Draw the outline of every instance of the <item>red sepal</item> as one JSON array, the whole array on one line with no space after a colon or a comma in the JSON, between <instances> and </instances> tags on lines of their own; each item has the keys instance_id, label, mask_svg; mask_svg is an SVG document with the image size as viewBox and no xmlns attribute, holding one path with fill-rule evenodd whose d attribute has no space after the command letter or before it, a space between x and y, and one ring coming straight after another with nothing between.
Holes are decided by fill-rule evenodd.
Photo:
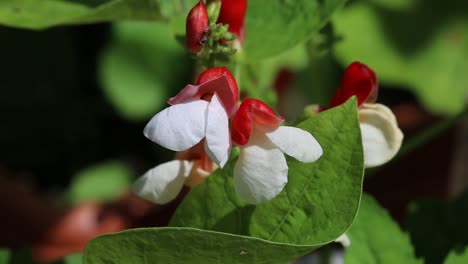
<instances>
[{"instance_id":1,"label":"red sepal","mask_svg":"<svg viewBox=\"0 0 468 264\"><path fill-rule=\"evenodd\" d=\"M169 99L167 103L173 105L185 102L189 100L206 98L210 98L215 93L216 93L226 110L229 117L233 116L237 109L237 102L239 97L237 81L226 67L214 67L206 70L200 74L197 81L197 85L190 84L184 87L176 96Z\"/></svg>"},{"instance_id":2,"label":"red sepal","mask_svg":"<svg viewBox=\"0 0 468 264\"><path fill-rule=\"evenodd\" d=\"M259 126L263 128L272 129L276 128L285 120L281 117L277 116L273 110L267 105L263 102L256 99L248 98L243 101L240 106L232 120L231 133L231 140L238 145L243 145L247 144L250 138L252 131L254 123Z\"/></svg>"},{"instance_id":3,"label":"red sepal","mask_svg":"<svg viewBox=\"0 0 468 264\"><path fill-rule=\"evenodd\" d=\"M342 104L348 100L351 96L356 96L358 101L358 106L360 106L364 103L373 103L376 101L378 94L378 84L377 77L373 70L366 65L359 62L354 62L348 66L345 71L342 78L340 87L338 88L333 97L331 102L330 107L334 107Z\"/></svg>"}]
</instances>

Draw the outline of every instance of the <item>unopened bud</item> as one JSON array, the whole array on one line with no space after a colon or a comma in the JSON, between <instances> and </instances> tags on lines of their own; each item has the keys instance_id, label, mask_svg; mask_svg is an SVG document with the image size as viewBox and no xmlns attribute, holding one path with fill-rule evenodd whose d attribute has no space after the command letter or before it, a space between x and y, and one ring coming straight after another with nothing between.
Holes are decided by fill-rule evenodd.
<instances>
[{"instance_id":1,"label":"unopened bud","mask_svg":"<svg viewBox=\"0 0 468 264\"><path fill-rule=\"evenodd\" d=\"M238 38L241 42L244 40L245 36L244 21L247 8L247 0L222 0L221 8L217 23L228 24L229 26L229 32L236 34Z\"/></svg>"},{"instance_id":2,"label":"unopened bud","mask_svg":"<svg viewBox=\"0 0 468 264\"><path fill-rule=\"evenodd\" d=\"M209 33L209 26L208 15L207 11L206 6L203 0L200 0L190 11L187 17L186 24L186 46L192 53L196 53L200 51L203 47L208 38Z\"/></svg>"},{"instance_id":3,"label":"unopened bud","mask_svg":"<svg viewBox=\"0 0 468 264\"><path fill-rule=\"evenodd\" d=\"M373 70L366 65L359 62L354 62L348 66L345 71L342 78L340 87L335 93L332 99L330 107L334 107L340 105L347 101L351 96L356 96L358 101L358 106L360 106L364 103L373 103L376 101L378 94L378 83L376 75Z\"/></svg>"}]
</instances>

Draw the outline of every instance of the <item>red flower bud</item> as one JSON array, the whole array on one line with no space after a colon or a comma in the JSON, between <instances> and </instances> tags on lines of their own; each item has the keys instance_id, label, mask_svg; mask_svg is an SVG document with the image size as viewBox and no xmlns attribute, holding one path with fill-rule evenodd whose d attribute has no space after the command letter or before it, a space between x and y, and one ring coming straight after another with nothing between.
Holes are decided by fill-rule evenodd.
<instances>
[{"instance_id":1,"label":"red flower bud","mask_svg":"<svg viewBox=\"0 0 468 264\"><path fill-rule=\"evenodd\" d=\"M222 0L220 12L217 23L228 24L229 26L229 32L236 34L238 38L242 43L245 38L244 20L246 12L247 6L247 0Z\"/></svg>"},{"instance_id":2,"label":"red flower bud","mask_svg":"<svg viewBox=\"0 0 468 264\"><path fill-rule=\"evenodd\" d=\"M209 23L207 11L205 3L201 0L193 7L190 11L187 17L186 24L186 45L189 50L193 53L197 53L203 48L205 40L207 36L209 28Z\"/></svg>"},{"instance_id":3,"label":"red flower bud","mask_svg":"<svg viewBox=\"0 0 468 264\"><path fill-rule=\"evenodd\" d=\"M348 100L352 96L356 96L358 101L358 106L360 106L364 103L372 103L376 101L378 94L378 83L376 75L373 70L364 64L357 62L352 62L346 69L343 75L340 86L333 96L330 107L334 107L342 104Z\"/></svg>"},{"instance_id":4,"label":"red flower bud","mask_svg":"<svg viewBox=\"0 0 468 264\"><path fill-rule=\"evenodd\" d=\"M231 138L233 142L239 145L243 145L247 144L250 138L252 131L254 123L262 128L267 129L274 129L278 127L284 120L284 119L276 115L274 111L270 107L260 100L248 98L243 101L240 106L232 120L231 134Z\"/></svg>"}]
</instances>

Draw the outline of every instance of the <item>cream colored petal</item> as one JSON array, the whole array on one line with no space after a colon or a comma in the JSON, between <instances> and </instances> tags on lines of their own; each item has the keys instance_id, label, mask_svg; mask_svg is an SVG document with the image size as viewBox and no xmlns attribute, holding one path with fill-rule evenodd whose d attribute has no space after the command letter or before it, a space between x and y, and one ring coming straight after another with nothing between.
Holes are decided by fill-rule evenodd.
<instances>
[{"instance_id":1,"label":"cream colored petal","mask_svg":"<svg viewBox=\"0 0 468 264\"><path fill-rule=\"evenodd\" d=\"M145 199L158 204L165 204L176 198L183 186L186 179L189 175L192 169L193 163L185 160L175 160L158 165L148 171L133 184L133 192L139 196Z\"/></svg>"},{"instance_id":2,"label":"cream colored petal","mask_svg":"<svg viewBox=\"0 0 468 264\"><path fill-rule=\"evenodd\" d=\"M361 129L364 152L364 162L366 167L373 167L381 165L392 159L398 152L401 146L403 138L403 134L399 128L395 117L392 111L387 107L381 104L363 104L359 110L359 120Z\"/></svg>"}]
</instances>

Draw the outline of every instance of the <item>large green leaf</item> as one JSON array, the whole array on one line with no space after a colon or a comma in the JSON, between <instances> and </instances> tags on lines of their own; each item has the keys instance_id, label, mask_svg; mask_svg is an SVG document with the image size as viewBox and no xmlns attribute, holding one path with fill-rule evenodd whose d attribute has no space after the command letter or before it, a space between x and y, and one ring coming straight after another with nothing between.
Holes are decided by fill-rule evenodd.
<instances>
[{"instance_id":1,"label":"large green leaf","mask_svg":"<svg viewBox=\"0 0 468 264\"><path fill-rule=\"evenodd\" d=\"M337 14L333 21L338 34L342 36L344 40L336 45L336 55L344 66L356 60L364 62L374 69L383 83L406 87L414 92L429 110L447 114L455 114L461 111L466 102L468 75L468 59L468 20L466 16L468 5L465 1L442 2L438 1L425 1L405 12L397 12L370 6L362 2L351 5Z\"/></svg>"},{"instance_id":2,"label":"large green leaf","mask_svg":"<svg viewBox=\"0 0 468 264\"><path fill-rule=\"evenodd\" d=\"M272 56L278 54L299 44L323 27L333 13L347 1L345 0L256 0L248 2L246 21L246 37L244 49L246 54L245 58L251 61L254 61Z\"/></svg>"},{"instance_id":3,"label":"large green leaf","mask_svg":"<svg viewBox=\"0 0 468 264\"><path fill-rule=\"evenodd\" d=\"M468 248L465 248L464 252L463 252L459 254L458 253L454 251L450 252L450 253L444 262L444 264L464 264L468 263Z\"/></svg>"},{"instance_id":4,"label":"large green leaf","mask_svg":"<svg viewBox=\"0 0 468 264\"><path fill-rule=\"evenodd\" d=\"M375 263L386 264L403 263L407 264L414 263L423 263L417 259L414 255L412 246L409 239L408 235L401 231L397 223L394 222L386 211L371 197L364 194L362 198L358 216L355 222L347 234L351 242L350 246L346 248L345 263L350 264L355 264Z\"/></svg>"},{"instance_id":5,"label":"large green leaf","mask_svg":"<svg viewBox=\"0 0 468 264\"><path fill-rule=\"evenodd\" d=\"M100 164L94 165L79 172L74 178L70 186L68 193L68 198L71 203L79 203L85 201L106 201L117 197L127 190L133 179L132 173L128 167L121 163L114 161L111 161Z\"/></svg>"},{"instance_id":6,"label":"large green leaf","mask_svg":"<svg viewBox=\"0 0 468 264\"><path fill-rule=\"evenodd\" d=\"M293 159L288 159L289 173L289 180L284 190L275 198L268 202L257 206L247 205L240 201L233 187L232 173L235 160L230 161L223 170L219 170L212 175L201 185L196 188L189 194L178 208L171 222L171 226L183 226L252 236L272 241L295 244L319 245L332 241L346 231L352 223L356 215L361 194L363 171L363 156L360 131L357 118L356 102L353 98L344 105L322 113L299 124L299 127L312 133L321 145L325 154L316 162L308 164L299 162Z\"/></svg>"},{"instance_id":7,"label":"large green leaf","mask_svg":"<svg viewBox=\"0 0 468 264\"><path fill-rule=\"evenodd\" d=\"M43 0L39 1L35 0L2 0L0 3L0 24L11 26L35 29L39 29L59 25L69 24L92 23L107 21L142 20L164 21L169 19L176 15L186 14L188 9L192 6L195 0Z\"/></svg>"},{"instance_id":8,"label":"large green leaf","mask_svg":"<svg viewBox=\"0 0 468 264\"><path fill-rule=\"evenodd\" d=\"M83 259L85 264L116 263L130 263L134 264L155 263L161 263L182 264L186 263L201 264L216 264L220 263L231 264L239 264L284 263L305 254L310 250L310 246L297 246L271 242L256 238L189 228L169 228L156 228L136 229L100 236L90 241L86 248Z\"/></svg>"},{"instance_id":9,"label":"large green leaf","mask_svg":"<svg viewBox=\"0 0 468 264\"><path fill-rule=\"evenodd\" d=\"M468 231L465 224L468 223L468 192L465 192L462 196L452 203L448 203L444 201L435 199L421 199L410 204L406 221L407 228L411 236L417 255L424 258L427 264L431 264L442 263L451 250L455 248L465 248L468 244Z\"/></svg>"},{"instance_id":10,"label":"large green leaf","mask_svg":"<svg viewBox=\"0 0 468 264\"><path fill-rule=\"evenodd\" d=\"M128 119L135 120L147 120L166 104L168 98L173 95L189 81L191 66L190 60L183 48L178 45L171 32L170 27L166 24L142 22L126 22L114 25L114 36L110 44L101 56L99 75L102 86L107 97L121 115Z\"/></svg>"}]
</instances>

